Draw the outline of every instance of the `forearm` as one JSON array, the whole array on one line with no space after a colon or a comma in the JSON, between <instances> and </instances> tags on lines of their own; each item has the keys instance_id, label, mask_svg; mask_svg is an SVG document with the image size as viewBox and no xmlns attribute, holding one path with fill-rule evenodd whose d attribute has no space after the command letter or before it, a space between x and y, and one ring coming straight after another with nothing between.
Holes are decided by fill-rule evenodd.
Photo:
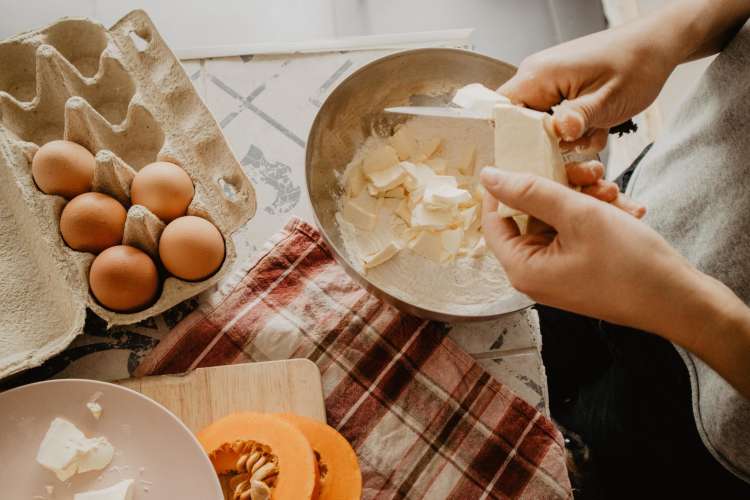
<instances>
[{"instance_id":1,"label":"forearm","mask_svg":"<svg viewBox=\"0 0 750 500\"><path fill-rule=\"evenodd\" d=\"M676 65L713 54L721 50L750 16L750 0L681 0L674 1L654 14L639 21L643 30L647 32L651 43L657 44L660 48L673 56L672 62Z\"/></svg>"},{"instance_id":2,"label":"forearm","mask_svg":"<svg viewBox=\"0 0 750 500\"><path fill-rule=\"evenodd\" d=\"M675 279L677 286L681 291L678 296L664 297L664 302L658 309L653 311L654 318L658 318L653 331L693 353L714 369L739 392L750 399L750 309L728 288L716 280L691 268Z\"/></svg>"}]
</instances>

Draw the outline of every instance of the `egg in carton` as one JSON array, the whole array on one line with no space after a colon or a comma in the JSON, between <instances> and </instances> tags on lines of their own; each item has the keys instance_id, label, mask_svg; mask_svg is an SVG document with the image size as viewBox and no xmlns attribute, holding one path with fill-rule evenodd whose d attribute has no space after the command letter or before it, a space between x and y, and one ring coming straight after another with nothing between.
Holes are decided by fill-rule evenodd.
<instances>
[{"instance_id":1,"label":"egg in carton","mask_svg":"<svg viewBox=\"0 0 750 500\"><path fill-rule=\"evenodd\" d=\"M181 66L144 11L132 11L108 29L92 20L67 18L41 29L22 34L0 43L0 285L0 377L40 364L64 348L83 330L87 306L110 325L134 323L157 314L211 287L230 269L237 255L230 234L256 213L255 192L230 149L216 121L205 106ZM40 146L55 139L66 139L80 144L96 155L93 190L111 195L128 208L123 244L139 247L158 261L158 241L165 224L143 206L130 205L130 185L137 170L154 161L170 161L182 167L192 179L196 193L186 213L207 219L219 229L225 239L225 259L217 273L200 282L188 282L164 274L158 300L143 311L121 314L102 307L88 290L88 272L95 255L71 250L60 236L59 220L66 199L39 191L31 175L31 159Z\"/></svg>"}]
</instances>

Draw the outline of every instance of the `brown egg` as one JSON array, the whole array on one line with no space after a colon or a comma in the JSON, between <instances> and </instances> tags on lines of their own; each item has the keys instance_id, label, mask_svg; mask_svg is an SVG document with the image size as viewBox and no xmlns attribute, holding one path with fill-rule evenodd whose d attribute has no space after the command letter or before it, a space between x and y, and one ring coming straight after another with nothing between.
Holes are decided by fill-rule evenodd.
<instances>
[{"instance_id":1,"label":"brown egg","mask_svg":"<svg viewBox=\"0 0 750 500\"><path fill-rule=\"evenodd\" d=\"M88 192L75 197L63 209L60 221L60 230L63 238L67 245L75 250L96 253L115 245L119 245L122 241L127 212L123 206L114 198L98 192Z\"/></svg>"},{"instance_id":2,"label":"brown egg","mask_svg":"<svg viewBox=\"0 0 750 500\"><path fill-rule=\"evenodd\" d=\"M45 144L39 148L32 160L32 173L34 180L41 191L48 194L59 195L71 199L80 194L91 190L95 164L94 155L81 145L73 142L61 140L56 140Z\"/></svg>"},{"instance_id":3,"label":"brown egg","mask_svg":"<svg viewBox=\"0 0 750 500\"><path fill-rule=\"evenodd\" d=\"M124 312L134 311L150 305L155 299L159 286L159 280L157 268L154 262L145 252L133 247L125 245L118 245L106 249L94 259L89 272L89 280L90 290L98 301L105 307L113 311Z\"/></svg>"},{"instance_id":4,"label":"brown egg","mask_svg":"<svg viewBox=\"0 0 750 500\"><path fill-rule=\"evenodd\" d=\"M217 271L223 262L225 250L223 237L217 228L205 219L193 216L185 216L176 219L167 225L162 234L159 243L159 255L164 266L173 275L184 280L195 281L205 279Z\"/></svg>"},{"instance_id":5,"label":"brown egg","mask_svg":"<svg viewBox=\"0 0 750 500\"><path fill-rule=\"evenodd\" d=\"M135 176L131 185L131 202L146 207L158 217L167 223L185 214L194 194L193 184L188 174L181 167L169 162L156 162L143 167Z\"/></svg>"}]
</instances>

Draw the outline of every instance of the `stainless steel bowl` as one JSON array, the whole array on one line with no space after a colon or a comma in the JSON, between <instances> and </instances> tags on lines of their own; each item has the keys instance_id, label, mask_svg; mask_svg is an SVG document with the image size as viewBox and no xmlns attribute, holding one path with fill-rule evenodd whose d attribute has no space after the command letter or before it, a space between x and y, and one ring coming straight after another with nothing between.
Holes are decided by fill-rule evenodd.
<instances>
[{"instance_id":1,"label":"stainless steel bowl","mask_svg":"<svg viewBox=\"0 0 750 500\"><path fill-rule=\"evenodd\" d=\"M528 297L516 292L484 308L480 314L458 315L445 311L426 309L402 300L377 287L349 263L336 218L337 202L342 193L336 174L343 171L358 147L368 136L375 134L386 136L392 134L394 126L409 117L383 113L385 107L404 105L442 105L448 103L453 92L466 84L477 82L494 89L510 78L517 70L514 66L486 56L464 50L435 48L404 51L381 58L359 69L337 86L319 110L308 137L306 153L306 181L308 193L319 229L337 260L356 281L373 293L405 312L424 318L452 322L490 319L528 307L533 303Z\"/></svg>"}]
</instances>

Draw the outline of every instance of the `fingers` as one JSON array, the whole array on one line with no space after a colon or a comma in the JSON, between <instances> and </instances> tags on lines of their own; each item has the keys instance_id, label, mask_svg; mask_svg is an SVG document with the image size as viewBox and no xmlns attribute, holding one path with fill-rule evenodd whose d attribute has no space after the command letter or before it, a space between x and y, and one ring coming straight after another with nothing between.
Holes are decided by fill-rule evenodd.
<instances>
[{"instance_id":1,"label":"fingers","mask_svg":"<svg viewBox=\"0 0 750 500\"><path fill-rule=\"evenodd\" d=\"M556 182L534 175L508 172L504 172L492 167L485 167L480 174L480 180L489 193L494 197L508 206L537 218L556 228L565 221L567 205L579 194Z\"/></svg>"},{"instance_id":2,"label":"fingers","mask_svg":"<svg viewBox=\"0 0 750 500\"><path fill-rule=\"evenodd\" d=\"M618 198L619 192L619 187L614 183L600 179L593 184L588 186L584 186L581 191L586 194L605 202L609 203L613 202Z\"/></svg>"},{"instance_id":3,"label":"fingers","mask_svg":"<svg viewBox=\"0 0 750 500\"><path fill-rule=\"evenodd\" d=\"M521 233L518 227L511 217L501 217L497 210L499 204L497 199L493 196L486 196L483 198L482 213L482 227L486 240L488 237L488 233L503 240L507 240L517 236Z\"/></svg>"},{"instance_id":4,"label":"fingers","mask_svg":"<svg viewBox=\"0 0 750 500\"><path fill-rule=\"evenodd\" d=\"M609 203L618 208L630 214L639 219L645 215L647 209L643 205L628 198L627 196L620 192L618 186L614 183L600 179L593 184L582 187L581 191L585 194L592 196L602 201Z\"/></svg>"},{"instance_id":5,"label":"fingers","mask_svg":"<svg viewBox=\"0 0 750 500\"><path fill-rule=\"evenodd\" d=\"M567 175L569 183L574 186L588 186L594 184L598 181L603 178L605 170L604 166L599 160L587 160L589 161L577 162L570 162L565 165Z\"/></svg>"},{"instance_id":6,"label":"fingers","mask_svg":"<svg viewBox=\"0 0 750 500\"><path fill-rule=\"evenodd\" d=\"M540 67L538 63L524 61L516 74L497 89L497 92L505 96L515 104L520 104L530 108L542 111L547 111L560 102L560 93L554 79L546 77L547 69Z\"/></svg>"},{"instance_id":7,"label":"fingers","mask_svg":"<svg viewBox=\"0 0 750 500\"><path fill-rule=\"evenodd\" d=\"M598 126L605 111L604 107L606 103L604 90L600 89L594 92L581 95L571 100L565 100L553 107L553 125L558 136L565 142L572 142L582 138L587 131Z\"/></svg>"},{"instance_id":8,"label":"fingers","mask_svg":"<svg viewBox=\"0 0 750 500\"><path fill-rule=\"evenodd\" d=\"M566 152L571 151L578 154L589 155L594 155L600 152L606 147L608 139L608 129L597 128L589 130L583 137L571 142L560 141L560 149ZM553 117L553 126L557 132L559 126L555 125L555 121Z\"/></svg>"},{"instance_id":9,"label":"fingers","mask_svg":"<svg viewBox=\"0 0 750 500\"><path fill-rule=\"evenodd\" d=\"M519 229L515 222L512 218L502 218L498 212L498 200L493 196L484 196L482 207L482 230L486 243L504 266L509 263L513 252L514 241L520 234Z\"/></svg>"},{"instance_id":10,"label":"fingers","mask_svg":"<svg viewBox=\"0 0 750 500\"><path fill-rule=\"evenodd\" d=\"M618 195L614 201L612 201L612 205L617 207L632 215L638 219L641 219L646 213L646 207L638 202L632 200L622 193L618 193Z\"/></svg>"}]
</instances>

